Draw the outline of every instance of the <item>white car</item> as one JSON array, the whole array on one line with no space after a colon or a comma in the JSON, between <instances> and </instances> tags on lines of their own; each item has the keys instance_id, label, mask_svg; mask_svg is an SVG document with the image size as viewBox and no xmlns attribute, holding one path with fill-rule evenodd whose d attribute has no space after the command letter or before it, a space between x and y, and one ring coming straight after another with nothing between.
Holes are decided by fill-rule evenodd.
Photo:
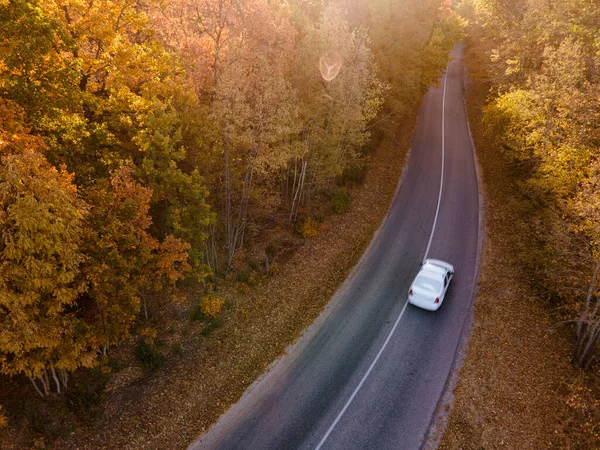
<instances>
[{"instance_id":1,"label":"white car","mask_svg":"<svg viewBox=\"0 0 600 450\"><path fill-rule=\"evenodd\" d=\"M431 259L426 259L422 265L420 270L412 284L409 290L408 302L416 306L425 309L433 311L437 310L441 305L451 280L454 274L454 267L450 264L441 260Z\"/></svg>"}]
</instances>

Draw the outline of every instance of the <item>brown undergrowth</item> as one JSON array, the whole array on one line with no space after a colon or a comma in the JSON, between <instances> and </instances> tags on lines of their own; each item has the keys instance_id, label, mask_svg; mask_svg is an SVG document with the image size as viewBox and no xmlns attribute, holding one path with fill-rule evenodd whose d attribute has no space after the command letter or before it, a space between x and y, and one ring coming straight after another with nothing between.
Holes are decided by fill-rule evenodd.
<instances>
[{"instance_id":1,"label":"brown undergrowth","mask_svg":"<svg viewBox=\"0 0 600 450\"><path fill-rule=\"evenodd\" d=\"M57 433L51 446L62 449L71 448L146 448L167 449L184 448L195 438L208 429L229 406L238 400L246 388L267 369L320 313L356 263L385 215L395 191L409 145L413 123L407 120L400 125L389 121L379 125L380 142L369 157L369 168L363 185L351 189L352 201L346 214L328 217L318 236L309 239L284 263L278 265L269 277L244 283L235 282L221 283L219 294L224 298L223 324L208 334L202 322L191 322L188 318L161 324L161 328L171 330L172 336L185 336L181 341L170 342L168 333L161 337L163 351L169 348L179 356L170 358L157 376L145 377L135 363L125 364L108 383L104 409L99 420ZM3 448L19 448L25 443L33 445L32 438L21 428L8 431L0 442ZM38 439L37 446L42 447L49 442Z\"/></svg>"},{"instance_id":2,"label":"brown undergrowth","mask_svg":"<svg viewBox=\"0 0 600 450\"><path fill-rule=\"evenodd\" d=\"M476 69L482 67L483 60L473 45L466 45L465 60L474 78L467 89L468 115L477 151L486 202L486 235L473 323L466 356L454 394L454 405L440 449L481 449L504 448L514 449L597 448L600 443L590 422L591 392L586 386L587 376L570 364L572 344L564 327L533 288L532 276L525 263L528 253L538 240L530 220L532 206L517 186L521 168L512 165L503 156L501 146L484 133L480 117L490 87L477 74Z\"/></svg>"}]
</instances>

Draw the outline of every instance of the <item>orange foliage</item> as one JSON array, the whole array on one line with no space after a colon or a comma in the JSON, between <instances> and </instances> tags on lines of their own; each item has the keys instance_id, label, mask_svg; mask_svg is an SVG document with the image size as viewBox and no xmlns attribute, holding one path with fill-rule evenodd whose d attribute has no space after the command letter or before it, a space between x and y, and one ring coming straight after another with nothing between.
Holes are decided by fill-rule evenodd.
<instances>
[{"instance_id":1,"label":"orange foliage","mask_svg":"<svg viewBox=\"0 0 600 450\"><path fill-rule=\"evenodd\" d=\"M144 187L133 178L133 169L125 164L113 172L109 183L98 183L87 193L94 205L88 231L89 235L87 253L92 257L85 270L91 294L96 302L99 327L98 331L106 345L117 343L128 337L130 328L140 309L140 295L150 292L159 291L181 279L190 268L187 261L190 245L170 235L160 244L148 231L151 224L149 209L152 193L151 189Z\"/></svg>"},{"instance_id":2,"label":"orange foliage","mask_svg":"<svg viewBox=\"0 0 600 450\"><path fill-rule=\"evenodd\" d=\"M172 283L184 277L185 272L190 271L190 266L188 262L188 252L190 248L190 244L184 242L170 235L160 244L159 249L157 265L160 273L167 277L168 280Z\"/></svg>"}]
</instances>

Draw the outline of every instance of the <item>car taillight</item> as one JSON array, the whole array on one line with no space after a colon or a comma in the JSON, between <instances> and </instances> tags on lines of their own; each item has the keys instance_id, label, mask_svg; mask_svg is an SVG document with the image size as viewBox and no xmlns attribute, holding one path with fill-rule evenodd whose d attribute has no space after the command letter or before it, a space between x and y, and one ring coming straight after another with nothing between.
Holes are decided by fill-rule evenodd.
<instances>
[{"instance_id":1,"label":"car taillight","mask_svg":"<svg viewBox=\"0 0 600 450\"><path fill-rule=\"evenodd\" d=\"M413 290L411 289L410 288L409 295L413 295Z\"/></svg>"},{"instance_id":2,"label":"car taillight","mask_svg":"<svg viewBox=\"0 0 600 450\"><path fill-rule=\"evenodd\" d=\"M435 301L436 304L439 303L440 299L438 298L436 298Z\"/></svg>"}]
</instances>

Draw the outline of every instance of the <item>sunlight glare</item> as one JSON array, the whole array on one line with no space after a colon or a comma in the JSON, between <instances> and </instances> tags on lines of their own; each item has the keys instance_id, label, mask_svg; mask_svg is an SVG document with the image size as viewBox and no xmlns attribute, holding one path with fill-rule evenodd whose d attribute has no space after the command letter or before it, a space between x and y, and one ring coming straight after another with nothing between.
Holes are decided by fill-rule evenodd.
<instances>
[{"instance_id":1,"label":"sunlight glare","mask_svg":"<svg viewBox=\"0 0 600 450\"><path fill-rule=\"evenodd\" d=\"M326 81L330 81L337 77L341 68L342 64L342 60L340 55L336 52L327 52L320 57L319 64L319 68L322 76Z\"/></svg>"}]
</instances>

